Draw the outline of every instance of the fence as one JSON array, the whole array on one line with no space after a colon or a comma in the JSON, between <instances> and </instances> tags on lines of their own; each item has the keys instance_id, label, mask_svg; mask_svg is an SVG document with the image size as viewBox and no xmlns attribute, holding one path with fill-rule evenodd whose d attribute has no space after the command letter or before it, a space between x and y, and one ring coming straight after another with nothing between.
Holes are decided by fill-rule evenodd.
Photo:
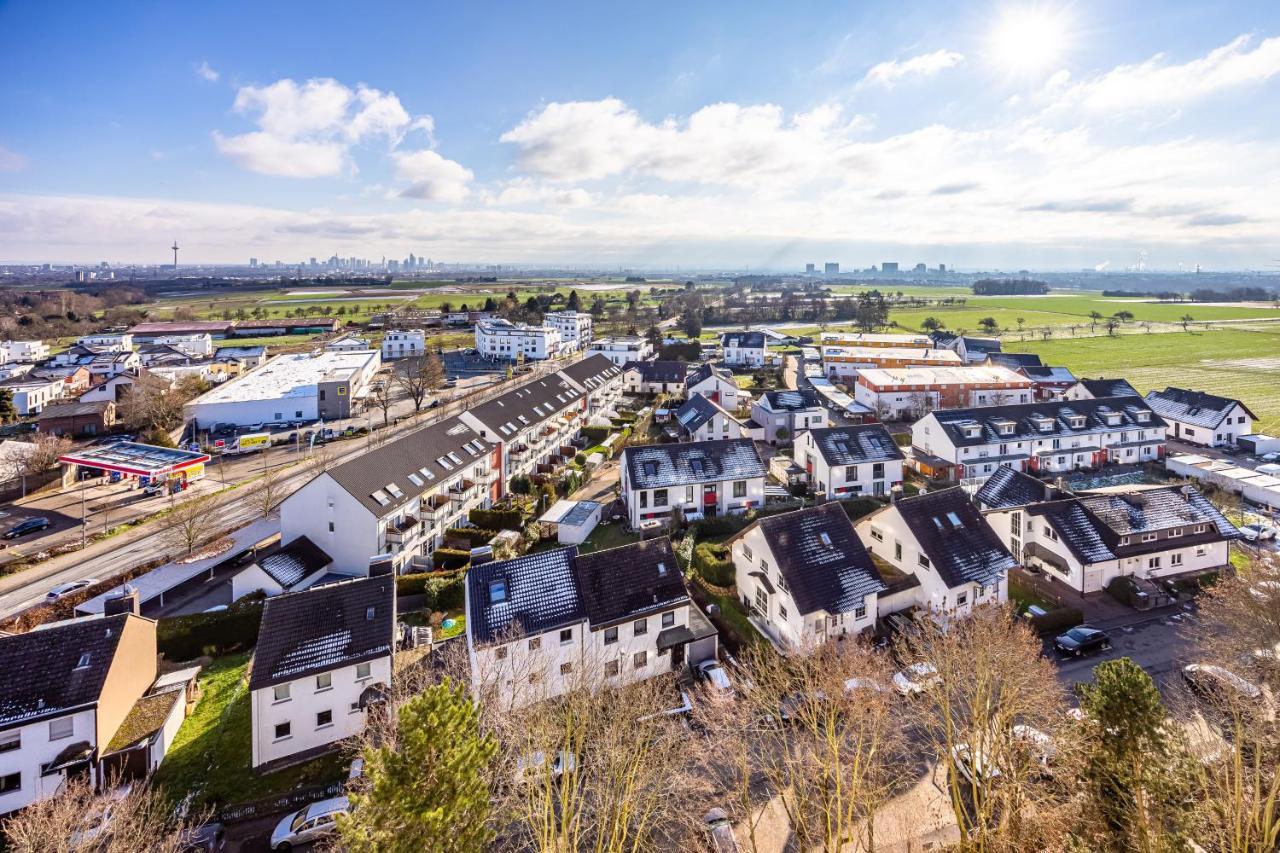
<instances>
[{"instance_id":1,"label":"fence","mask_svg":"<svg viewBox=\"0 0 1280 853\"><path fill-rule=\"evenodd\" d=\"M285 794L262 798L244 803L230 805L224 808L218 813L217 818L221 823L233 823L247 821L262 816L267 816L298 809L313 802L338 796L346 791L346 780L337 780L323 785L315 784L294 789Z\"/></svg>"}]
</instances>

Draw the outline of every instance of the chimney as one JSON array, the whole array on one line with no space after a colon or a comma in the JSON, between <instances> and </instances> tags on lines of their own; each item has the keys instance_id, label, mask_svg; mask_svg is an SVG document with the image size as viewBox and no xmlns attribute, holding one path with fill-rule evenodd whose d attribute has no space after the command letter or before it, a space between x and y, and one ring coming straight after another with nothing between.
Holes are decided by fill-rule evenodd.
<instances>
[{"instance_id":1,"label":"chimney","mask_svg":"<svg viewBox=\"0 0 1280 853\"><path fill-rule=\"evenodd\" d=\"M108 617L125 613L130 613L134 615L140 615L140 603L139 594L136 588L129 584L125 584L106 598L104 602L104 616Z\"/></svg>"}]
</instances>

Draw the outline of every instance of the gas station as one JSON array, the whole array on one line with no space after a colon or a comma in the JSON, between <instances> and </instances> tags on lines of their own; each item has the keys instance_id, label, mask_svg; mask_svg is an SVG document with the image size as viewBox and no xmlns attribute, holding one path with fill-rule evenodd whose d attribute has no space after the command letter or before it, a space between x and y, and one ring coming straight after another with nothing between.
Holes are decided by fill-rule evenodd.
<instances>
[{"instance_id":1,"label":"gas station","mask_svg":"<svg viewBox=\"0 0 1280 853\"><path fill-rule=\"evenodd\" d=\"M160 485L171 495L187 488L190 483L203 477L210 456L202 452L130 442L118 442L110 444L80 448L59 457L59 461L63 466L63 487L84 478L80 471L97 472L96 476L108 476L112 484L128 478L134 481L134 489Z\"/></svg>"}]
</instances>

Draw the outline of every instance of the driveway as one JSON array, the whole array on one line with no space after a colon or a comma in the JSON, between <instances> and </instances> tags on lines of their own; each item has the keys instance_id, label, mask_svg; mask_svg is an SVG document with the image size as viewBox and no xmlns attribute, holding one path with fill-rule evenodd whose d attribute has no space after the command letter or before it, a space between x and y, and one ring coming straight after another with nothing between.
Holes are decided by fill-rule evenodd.
<instances>
[{"instance_id":1,"label":"driveway","mask_svg":"<svg viewBox=\"0 0 1280 853\"><path fill-rule=\"evenodd\" d=\"M1084 658L1065 658L1052 648L1052 638L1046 638L1046 655L1057 662L1058 677L1064 686L1071 688L1077 683L1092 681L1094 666L1103 661L1127 656L1144 668L1162 690L1176 677L1180 668L1194 659L1194 647L1182 634L1195 617L1194 603L1161 610L1158 614L1135 612L1127 624L1104 626L1112 642L1112 648L1108 651Z\"/></svg>"}]
</instances>

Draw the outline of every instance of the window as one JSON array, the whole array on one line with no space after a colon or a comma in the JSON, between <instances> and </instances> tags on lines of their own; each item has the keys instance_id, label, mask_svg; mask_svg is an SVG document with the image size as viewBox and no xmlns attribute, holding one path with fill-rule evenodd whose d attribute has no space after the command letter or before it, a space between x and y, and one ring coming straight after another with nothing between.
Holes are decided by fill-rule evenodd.
<instances>
[{"instance_id":1,"label":"window","mask_svg":"<svg viewBox=\"0 0 1280 853\"><path fill-rule=\"evenodd\" d=\"M363 663L357 664L356 671L356 680L360 681L368 679L371 677L371 663L367 662Z\"/></svg>"},{"instance_id":2,"label":"window","mask_svg":"<svg viewBox=\"0 0 1280 853\"><path fill-rule=\"evenodd\" d=\"M1181 566L1183 563L1183 554L1179 552L1170 555L1170 566Z\"/></svg>"},{"instance_id":3,"label":"window","mask_svg":"<svg viewBox=\"0 0 1280 853\"><path fill-rule=\"evenodd\" d=\"M15 730L0 735L0 753L16 750L21 748L21 730Z\"/></svg>"},{"instance_id":4,"label":"window","mask_svg":"<svg viewBox=\"0 0 1280 853\"><path fill-rule=\"evenodd\" d=\"M901 542L895 541L894 546L894 559L897 561L901 561L903 554L903 550Z\"/></svg>"},{"instance_id":5,"label":"window","mask_svg":"<svg viewBox=\"0 0 1280 853\"><path fill-rule=\"evenodd\" d=\"M640 508L647 508L648 504L648 492L642 490L639 494L639 504Z\"/></svg>"},{"instance_id":6,"label":"window","mask_svg":"<svg viewBox=\"0 0 1280 853\"><path fill-rule=\"evenodd\" d=\"M633 669L639 669L644 668L647 664L647 652L645 651L635 652L633 656Z\"/></svg>"},{"instance_id":7,"label":"window","mask_svg":"<svg viewBox=\"0 0 1280 853\"><path fill-rule=\"evenodd\" d=\"M694 486L689 486L686 488L685 503L694 503Z\"/></svg>"},{"instance_id":8,"label":"window","mask_svg":"<svg viewBox=\"0 0 1280 853\"><path fill-rule=\"evenodd\" d=\"M865 604L856 606L854 612L854 617L857 621L865 618L867 614L867 609Z\"/></svg>"},{"instance_id":9,"label":"window","mask_svg":"<svg viewBox=\"0 0 1280 853\"><path fill-rule=\"evenodd\" d=\"M329 523L328 521L328 531L332 533L335 532L335 526L334 522L330 521Z\"/></svg>"},{"instance_id":10,"label":"window","mask_svg":"<svg viewBox=\"0 0 1280 853\"><path fill-rule=\"evenodd\" d=\"M573 631L571 628L561 630L559 636L559 641L561 645L565 645L571 643L573 638Z\"/></svg>"},{"instance_id":11,"label":"window","mask_svg":"<svg viewBox=\"0 0 1280 853\"><path fill-rule=\"evenodd\" d=\"M647 634L647 619L641 619L635 621L633 625L633 636L639 637Z\"/></svg>"},{"instance_id":12,"label":"window","mask_svg":"<svg viewBox=\"0 0 1280 853\"><path fill-rule=\"evenodd\" d=\"M606 662L604 670L606 677L616 677L619 673L619 661L615 659Z\"/></svg>"},{"instance_id":13,"label":"window","mask_svg":"<svg viewBox=\"0 0 1280 853\"><path fill-rule=\"evenodd\" d=\"M508 650L507 646L500 646L495 649L494 655L496 660L503 660L507 658Z\"/></svg>"},{"instance_id":14,"label":"window","mask_svg":"<svg viewBox=\"0 0 1280 853\"><path fill-rule=\"evenodd\" d=\"M675 611L670 611L672 612L663 613L661 617L661 622L662 628L669 628L674 626L675 622Z\"/></svg>"},{"instance_id":15,"label":"window","mask_svg":"<svg viewBox=\"0 0 1280 853\"><path fill-rule=\"evenodd\" d=\"M733 497L738 498L745 497L747 493L747 485L746 481L735 481L733 484Z\"/></svg>"},{"instance_id":16,"label":"window","mask_svg":"<svg viewBox=\"0 0 1280 853\"><path fill-rule=\"evenodd\" d=\"M871 538L877 541L883 541L884 537L883 533L878 529L873 526L870 530Z\"/></svg>"},{"instance_id":17,"label":"window","mask_svg":"<svg viewBox=\"0 0 1280 853\"><path fill-rule=\"evenodd\" d=\"M931 566L929 559L924 555L920 554L918 558L918 563L921 567L928 568Z\"/></svg>"},{"instance_id":18,"label":"window","mask_svg":"<svg viewBox=\"0 0 1280 853\"><path fill-rule=\"evenodd\" d=\"M331 710L325 710L317 713L316 718L316 728L319 729L329 726L333 723Z\"/></svg>"},{"instance_id":19,"label":"window","mask_svg":"<svg viewBox=\"0 0 1280 853\"><path fill-rule=\"evenodd\" d=\"M604 642L606 645L618 643L618 628L616 627L605 628L604 635Z\"/></svg>"},{"instance_id":20,"label":"window","mask_svg":"<svg viewBox=\"0 0 1280 853\"><path fill-rule=\"evenodd\" d=\"M0 795L19 790L21 789L21 773L12 773L4 776L0 776Z\"/></svg>"},{"instance_id":21,"label":"window","mask_svg":"<svg viewBox=\"0 0 1280 853\"><path fill-rule=\"evenodd\" d=\"M965 606L968 602L968 592L960 592L957 596L956 602L957 606Z\"/></svg>"},{"instance_id":22,"label":"window","mask_svg":"<svg viewBox=\"0 0 1280 853\"><path fill-rule=\"evenodd\" d=\"M778 610L780 619L786 620L788 617L788 612L785 606L779 603Z\"/></svg>"},{"instance_id":23,"label":"window","mask_svg":"<svg viewBox=\"0 0 1280 853\"><path fill-rule=\"evenodd\" d=\"M67 738L72 736L74 731L73 722L73 718L68 717L51 720L49 724L49 740L53 741Z\"/></svg>"},{"instance_id":24,"label":"window","mask_svg":"<svg viewBox=\"0 0 1280 853\"><path fill-rule=\"evenodd\" d=\"M87 652L81 654L76 665L75 669L79 669L88 668L90 661L90 656Z\"/></svg>"},{"instance_id":25,"label":"window","mask_svg":"<svg viewBox=\"0 0 1280 853\"><path fill-rule=\"evenodd\" d=\"M277 703L287 701L291 698L291 685L287 683L273 686L273 701Z\"/></svg>"},{"instance_id":26,"label":"window","mask_svg":"<svg viewBox=\"0 0 1280 853\"><path fill-rule=\"evenodd\" d=\"M320 692L332 689L332 673L323 673L316 676L316 691Z\"/></svg>"},{"instance_id":27,"label":"window","mask_svg":"<svg viewBox=\"0 0 1280 853\"><path fill-rule=\"evenodd\" d=\"M751 561L753 558L753 554L750 548L744 543L742 547L742 551L744 556L746 560Z\"/></svg>"},{"instance_id":28,"label":"window","mask_svg":"<svg viewBox=\"0 0 1280 853\"><path fill-rule=\"evenodd\" d=\"M653 507L660 507L667 506L668 502L668 489L659 489L654 491L653 496Z\"/></svg>"},{"instance_id":29,"label":"window","mask_svg":"<svg viewBox=\"0 0 1280 853\"><path fill-rule=\"evenodd\" d=\"M1142 543L1154 541L1159 537L1156 533L1146 533L1142 535L1141 539Z\"/></svg>"},{"instance_id":30,"label":"window","mask_svg":"<svg viewBox=\"0 0 1280 853\"><path fill-rule=\"evenodd\" d=\"M561 676L570 674L572 671L572 662L561 663L560 672Z\"/></svg>"},{"instance_id":31,"label":"window","mask_svg":"<svg viewBox=\"0 0 1280 853\"><path fill-rule=\"evenodd\" d=\"M769 564L765 559L761 559L760 564L760 568L766 575L769 571Z\"/></svg>"},{"instance_id":32,"label":"window","mask_svg":"<svg viewBox=\"0 0 1280 853\"><path fill-rule=\"evenodd\" d=\"M275 725L274 730L274 739L277 741L291 737L291 722L283 722Z\"/></svg>"},{"instance_id":33,"label":"window","mask_svg":"<svg viewBox=\"0 0 1280 853\"><path fill-rule=\"evenodd\" d=\"M1173 528L1168 531L1168 538L1177 538L1183 536L1183 528Z\"/></svg>"},{"instance_id":34,"label":"window","mask_svg":"<svg viewBox=\"0 0 1280 853\"><path fill-rule=\"evenodd\" d=\"M541 637L537 638L533 638L528 641L528 651L539 651L541 644Z\"/></svg>"},{"instance_id":35,"label":"window","mask_svg":"<svg viewBox=\"0 0 1280 853\"><path fill-rule=\"evenodd\" d=\"M1148 559L1148 569L1156 569L1160 568L1161 562L1161 556L1153 556Z\"/></svg>"}]
</instances>

